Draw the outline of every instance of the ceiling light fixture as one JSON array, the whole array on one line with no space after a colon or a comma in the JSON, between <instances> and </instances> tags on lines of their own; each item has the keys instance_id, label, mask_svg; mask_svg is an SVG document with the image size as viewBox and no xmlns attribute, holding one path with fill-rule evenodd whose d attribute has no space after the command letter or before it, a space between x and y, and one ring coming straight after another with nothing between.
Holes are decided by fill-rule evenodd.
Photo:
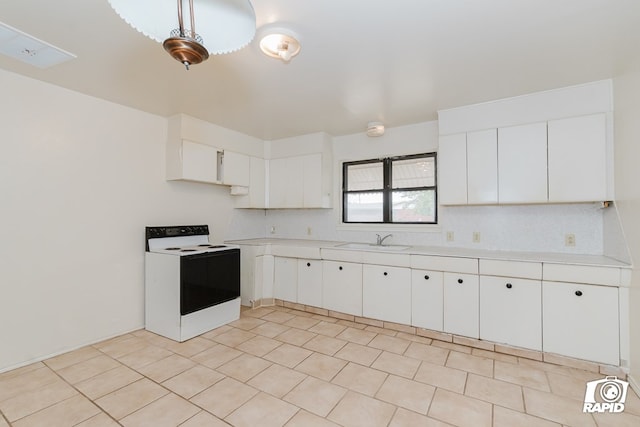
<instances>
[{"instance_id":1,"label":"ceiling light fixture","mask_svg":"<svg viewBox=\"0 0 640 427\"><path fill-rule=\"evenodd\" d=\"M370 137L378 137L383 135L385 131L384 123L380 122L369 122L367 126L366 135Z\"/></svg>"},{"instance_id":2,"label":"ceiling light fixture","mask_svg":"<svg viewBox=\"0 0 640 427\"><path fill-rule=\"evenodd\" d=\"M282 29L273 29L261 38L260 45L262 52L268 56L282 60L283 62L287 63L300 52L301 46L295 34L290 31Z\"/></svg>"},{"instance_id":3,"label":"ceiling light fixture","mask_svg":"<svg viewBox=\"0 0 640 427\"><path fill-rule=\"evenodd\" d=\"M177 0L177 5L169 1L147 0L107 0L119 16L131 26L149 38L162 43L165 50L188 69L190 65L198 64L206 60L210 54L227 54L249 45L255 34L256 19L254 10L249 0ZM196 32L195 25L196 15L198 19L198 32ZM183 5L186 1L188 5L183 14ZM185 20L190 26L185 28Z\"/></svg>"}]
</instances>

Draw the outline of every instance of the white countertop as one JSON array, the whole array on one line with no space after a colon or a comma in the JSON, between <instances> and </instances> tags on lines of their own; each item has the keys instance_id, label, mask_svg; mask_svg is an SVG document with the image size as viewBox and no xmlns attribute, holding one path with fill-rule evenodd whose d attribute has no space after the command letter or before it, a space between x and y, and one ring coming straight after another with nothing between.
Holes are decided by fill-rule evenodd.
<instances>
[{"instance_id":1,"label":"white countertop","mask_svg":"<svg viewBox=\"0 0 640 427\"><path fill-rule=\"evenodd\" d=\"M612 258L600 255L588 255L555 253L533 252L499 251L452 247L428 246L411 246L407 250L391 251L388 253L414 255L424 255L503 260L534 262L611 267L630 268L630 265ZM363 251L367 249L351 249L338 246L348 242L335 241L267 238L259 238L257 239L235 240L226 242L239 245L250 245L254 246L273 245L327 249L333 249L355 251ZM376 252L386 252L379 249L371 249Z\"/></svg>"}]
</instances>

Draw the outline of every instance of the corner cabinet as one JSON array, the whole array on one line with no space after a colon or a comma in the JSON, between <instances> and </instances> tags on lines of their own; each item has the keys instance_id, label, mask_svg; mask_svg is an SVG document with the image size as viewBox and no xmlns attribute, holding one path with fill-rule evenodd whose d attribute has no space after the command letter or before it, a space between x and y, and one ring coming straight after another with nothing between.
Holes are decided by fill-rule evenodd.
<instances>
[{"instance_id":1,"label":"corner cabinet","mask_svg":"<svg viewBox=\"0 0 640 427\"><path fill-rule=\"evenodd\" d=\"M218 184L222 184L222 159L223 153L221 149L208 145L183 139L167 142L166 175L166 180L182 180L207 183Z\"/></svg>"},{"instance_id":2,"label":"corner cabinet","mask_svg":"<svg viewBox=\"0 0 640 427\"><path fill-rule=\"evenodd\" d=\"M331 208L331 166L326 154L316 153L307 155L279 158L269 160L269 187L268 208Z\"/></svg>"}]
</instances>

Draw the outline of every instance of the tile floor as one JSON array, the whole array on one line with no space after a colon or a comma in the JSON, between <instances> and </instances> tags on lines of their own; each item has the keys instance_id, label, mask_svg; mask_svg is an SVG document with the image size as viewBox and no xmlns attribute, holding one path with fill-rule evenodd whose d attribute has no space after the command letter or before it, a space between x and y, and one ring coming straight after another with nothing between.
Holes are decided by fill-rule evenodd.
<instances>
[{"instance_id":1,"label":"tile floor","mask_svg":"<svg viewBox=\"0 0 640 427\"><path fill-rule=\"evenodd\" d=\"M280 307L243 310L240 320L183 343L177 343L143 330L128 334L15 370L0 374L0 427L51 426L181 426L185 427L208 426L391 426L577 426L640 426L640 400L630 389L624 413L591 415L581 413L586 381L603 378L600 374L460 346L442 347L426 338Z\"/></svg>"}]
</instances>

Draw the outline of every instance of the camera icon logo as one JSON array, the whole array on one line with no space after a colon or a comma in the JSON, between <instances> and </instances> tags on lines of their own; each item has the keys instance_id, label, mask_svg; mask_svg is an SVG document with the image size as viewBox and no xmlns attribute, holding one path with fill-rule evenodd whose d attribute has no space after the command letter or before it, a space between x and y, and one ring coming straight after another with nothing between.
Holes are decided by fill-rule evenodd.
<instances>
[{"instance_id":1,"label":"camera icon logo","mask_svg":"<svg viewBox=\"0 0 640 427\"><path fill-rule=\"evenodd\" d=\"M624 411L624 405L628 389L629 383L618 379L616 376L608 376L603 379L587 382L583 410L584 413L605 413L603 412L618 413Z\"/></svg>"}]
</instances>

